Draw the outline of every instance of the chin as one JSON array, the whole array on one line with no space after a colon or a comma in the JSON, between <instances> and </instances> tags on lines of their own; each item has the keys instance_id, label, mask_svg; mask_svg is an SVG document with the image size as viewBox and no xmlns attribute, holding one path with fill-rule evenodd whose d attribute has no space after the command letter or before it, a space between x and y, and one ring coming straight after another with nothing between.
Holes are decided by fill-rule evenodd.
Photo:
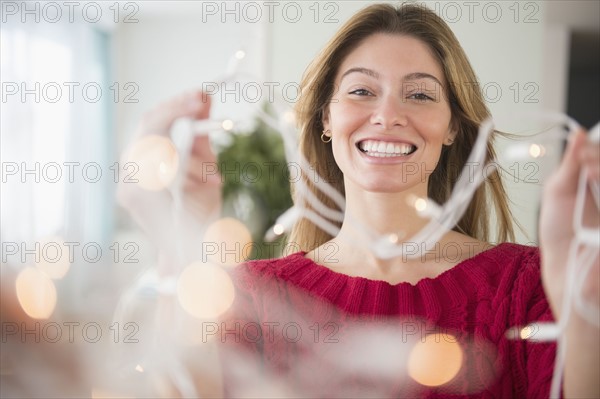
<instances>
[{"instance_id":1,"label":"chin","mask_svg":"<svg viewBox=\"0 0 600 399\"><path fill-rule=\"evenodd\" d=\"M409 181L401 181L401 179L395 180L388 177L374 178L366 179L366 182L361 182L360 184L354 183L357 187L366 192L373 193L392 194L396 194L410 192L418 192L417 187L422 183L419 181L415 182Z\"/></svg>"}]
</instances>

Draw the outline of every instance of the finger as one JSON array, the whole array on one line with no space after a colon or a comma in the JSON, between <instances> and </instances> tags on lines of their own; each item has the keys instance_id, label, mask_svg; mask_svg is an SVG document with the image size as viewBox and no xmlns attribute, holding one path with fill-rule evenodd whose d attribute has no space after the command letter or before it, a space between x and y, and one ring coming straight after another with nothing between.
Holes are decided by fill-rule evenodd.
<instances>
[{"instance_id":1,"label":"finger","mask_svg":"<svg viewBox=\"0 0 600 399\"><path fill-rule=\"evenodd\" d=\"M550 187L554 194L571 193L577 192L578 179L581 168L580 154L586 140L585 134L583 130L578 130L572 134L569 138L565 152L559 168L553 179L549 183Z\"/></svg>"},{"instance_id":2,"label":"finger","mask_svg":"<svg viewBox=\"0 0 600 399\"><path fill-rule=\"evenodd\" d=\"M598 143L588 142L581 151L580 160L584 168L588 171L588 179L598 181L600 177L600 144Z\"/></svg>"},{"instance_id":3,"label":"finger","mask_svg":"<svg viewBox=\"0 0 600 399\"><path fill-rule=\"evenodd\" d=\"M158 106L143 116L141 127L142 134L168 134L170 127L176 119L183 117L187 117L196 119L207 118L210 112L210 96L201 91L195 91L182 94L158 105Z\"/></svg>"},{"instance_id":4,"label":"finger","mask_svg":"<svg viewBox=\"0 0 600 399\"><path fill-rule=\"evenodd\" d=\"M201 91L196 91L191 94L190 104L191 110L189 116L194 119L205 119L209 118L210 114L211 103L211 99L209 95Z\"/></svg>"},{"instance_id":5,"label":"finger","mask_svg":"<svg viewBox=\"0 0 600 399\"><path fill-rule=\"evenodd\" d=\"M186 181L193 185L209 184L210 185L221 185L221 177L216 160L211 161L197 157L190 157L187 168L186 175Z\"/></svg>"},{"instance_id":6,"label":"finger","mask_svg":"<svg viewBox=\"0 0 600 399\"><path fill-rule=\"evenodd\" d=\"M211 147L209 137L207 136L197 136L193 138L191 152L191 158L196 158L204 161L211 162L216 162L217 158Z\"/></svg>"}]
</instances>

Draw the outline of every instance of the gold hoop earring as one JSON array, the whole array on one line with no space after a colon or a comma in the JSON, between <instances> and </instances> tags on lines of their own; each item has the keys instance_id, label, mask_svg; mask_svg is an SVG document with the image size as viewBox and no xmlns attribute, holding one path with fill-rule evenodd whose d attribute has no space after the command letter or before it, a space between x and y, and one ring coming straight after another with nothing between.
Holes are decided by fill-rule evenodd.
<instances>
[{"instance_id":1,"label":"gold hoop earring","mask_svg":"<svg viewBox=\"0 0 600 399\"><path fill-rule=\"evenodd\" d=\"M323 143L328 143L332 141L332 136L327 136L332 132L328 129L323 131L320 138Z\"/></svg>"}]
</instances>

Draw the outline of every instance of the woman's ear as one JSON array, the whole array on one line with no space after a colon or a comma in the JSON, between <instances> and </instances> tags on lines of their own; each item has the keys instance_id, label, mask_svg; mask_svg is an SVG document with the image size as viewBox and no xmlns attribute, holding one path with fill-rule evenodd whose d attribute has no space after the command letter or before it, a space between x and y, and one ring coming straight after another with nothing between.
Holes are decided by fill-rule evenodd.
<instances>
[{"instance_id":1,"label":"woman's ear","mask_svg":"<svg viewBox=\"0 0 600 399\"><path fill-rule=\"evenodd\" d=\"M457 134L457 132L455 129L451 128L450 129L447 134L443 144L447 146L451 146L454 142L456 138Z\"/></svg>"},{"instance_id":2,"label":"woman's ear","mask_svg":"<svg viewBox=\"0 0 600 399\"><path fill-rule=\"evenodd\" d=\"M327 106L322 112L322 116L321 120L323 128L323 131L332 130L330 129L329 112L329 106Z\"/></svg>"}]
</instances>

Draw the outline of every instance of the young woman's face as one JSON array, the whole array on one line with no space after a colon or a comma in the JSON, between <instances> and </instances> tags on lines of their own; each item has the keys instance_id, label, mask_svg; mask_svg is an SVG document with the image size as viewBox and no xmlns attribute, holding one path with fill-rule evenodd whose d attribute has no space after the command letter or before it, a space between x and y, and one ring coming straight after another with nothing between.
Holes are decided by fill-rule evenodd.
<instances>
[{"instance_id":1,"label":"young woman's face","mask_svg":"<svg viewBox=\"0 0 600 399\"><path fill-rule=\"evenodd\" d=\"M408 36L385 34L373 34L347 56L337 73L334 93L323 120L324 128L331 131L333 153L337 164L344 174L346 187L353 184L364 190L375 192L397 192L409 190L426 195L428 177L437 165L443 144L448 144L455 134L450 130L451 109L444 93L444 74L427 46L419 40Z\"/></svg>"}]
</instances>

